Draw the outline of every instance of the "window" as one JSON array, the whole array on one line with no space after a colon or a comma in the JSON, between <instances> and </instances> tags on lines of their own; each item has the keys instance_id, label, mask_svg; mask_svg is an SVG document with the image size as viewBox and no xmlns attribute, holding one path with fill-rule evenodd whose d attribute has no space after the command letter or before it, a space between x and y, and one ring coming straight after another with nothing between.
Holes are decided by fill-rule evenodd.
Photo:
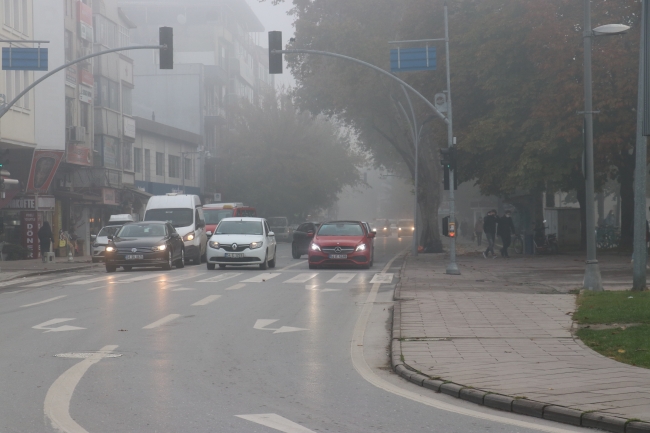
<instances>
[{"instance_id":1,"label":"window","mask_svg":"<svg viewBox=\"0 0 650 433\"><path fill-rule=\"evenodd\" d=\"M145 148L144 153L144 169L145 181L150 181L151 179L151 173L150 154L150 150Z\"/></svg>"},{"instance_id":2,"label":"window","mask_svg":"<svg viewBox=\"0 0 650 433\"><path fill-rule=\"evenodd\" d=\"M184 158L184 177L187 181L188 180L192 179L192 160L189 158Z\"/></svg>"},{"instance_id":3,"label":"window","mask_svg":"<svg viewBox=\"0 0 650 433\"><path fill-rule=\"evenodd\" d=\"M110 168L121 169L121 164L120 141L115 138L107 136L102 136L103 142L103 155L104 167Z\"/></svg>"},{"instance_id":4,"label":"window","mask_svg":"<svg viewBox=\"0 0 650 433\"><path fill-rule=\"evenodd\" d=\"M123 86L122 89L122 108L123 114L130 115L128 116L132 115L132 89L128 87Z\"/></svg>"},{"instance_id":5,"label":"window","mask_svg":"<svg viewBox=\"0 0 650 433\"><path fill-rule=\"evenodd\" d=\"M95 84L95 105L111 109L117 111L120 109L119 102L119 85L118 83L107 79L103 77L98 77Z\"/></svg>"},{"instance_id":6,"label":"window","mask_svg":"<svg viewBox=\"0 0 650 433\"><path fill-rule=\"evenodd\" d=\"M90 131L90 104L82 103L80 103L80 126L84 127L88 134Z\"/></svg>"},{"instance_id":7,"label":"window","mask_svg":"<svg viewBox=\"0 0 650 433\"><path fill-rule=\"evenodd\" d=\"M66 127L70 127L74 126L74 114L73 109L74 111L73 103L74 105L74 99L70 98L66 98L65 103L65 115Z\"/></svg>"},{"instance_id":8,"label":"window","mask_svg":"<svg viewBox=\"0 0 650 433\"><path fill-rule=\"evenodd\" d=\"M132 143L128 143L126 142L122 144L123 155L122 158L123 165L123 169L128 171L132 171L133 169L132 163L133 147Z\"/></svg>"},{"instance_id":9,"label":"window","mask_svg":"<svg viewBox=\"0 0 650 433\"><path fill-rule=\"evenodd\" d=\"M169 172L169 177L174 178L180 178L180 157L171 155L168 156Z\"/></svg>"},{"instance_id":10,"label":"window","mask_svg":"<svg viewBox=\"0 0 650 433\"><path fill-rule=\"evenodd\" d=\"M11 71L7 70L5 73L5 78L6 100L7 103L13 100L15 96L22 92L29 83L29 71ZM30 109L29 93L21 98L14 106L19 108Z\"/></svg>"},{"instance_id":11,"label":"window","mask_svg":"<svg viewBox=\"0 0 650 433\"><path fill-rule=\"evenodd\" d=\"M165 174L165 168L164 153L156 152L156 175L159 176L164 176Z\"/></svg>"},{"instance_id":12,"label":"window","mask_svg":"<svg viewBox=\"0 0 650 433\"><path fill-rule=\"evenodd\" d=\"M64 38L65 56L66 63L71 61L74 57L73 56L73 35L71 31L66 30L64 34Z\"/></svg>"},{"instance_id":13,"label":"window","mask_svg":"<svg viewBox=\"0 0 650 433\"><path fill-rule=\"evenodd\" d=\"M13 28L13 29L26 35L29 33L29 25L28 4L27 0L4 0L4 24L9 27Z\"/></svg>"},{"instance_id":14,"label":"window","mask_svg":"<svg viewBox=\"0 0 650 433\"><path fill-rule=\"evenodd\" d=\"M142 149L140 148L135 147L134 150L134 171L137 173L142 173Z\"/></svg>"}]
</instances>

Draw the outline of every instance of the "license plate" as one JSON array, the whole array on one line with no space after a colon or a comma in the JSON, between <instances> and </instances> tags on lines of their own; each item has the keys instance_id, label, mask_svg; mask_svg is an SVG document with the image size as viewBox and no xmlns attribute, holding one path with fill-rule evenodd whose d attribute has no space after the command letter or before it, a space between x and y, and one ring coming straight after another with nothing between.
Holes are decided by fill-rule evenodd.
<instances>
[{"instance_id":1,"label":"license plate","mask_svg":"<svg viewBox=\"0 0 650 433\"><path fill-rule=\"evenodd\" d=\"M145 257L142 255L126 255L125 258L127 260L141 260Z\"/></svg>"},{"instance_id":2,"label":"license plate","mask_svg":"<svg viewBox=\"0 0 650 433\"><path fill-rule=\"evenodd\" d=\"M228 258L243 258L244 256L244 254L242 253L225 253L225 257Z\"/></svg>"},{"instance_id":3,"label":"license plate","mask_svg":"<svg viewBox=\"0 0 650 433\"><path fill-rule=\"evenodd\" d=\"M331 259L347 259L347 255L343 254L330 254L329 257Z\"/></svg>"}]
</instances>

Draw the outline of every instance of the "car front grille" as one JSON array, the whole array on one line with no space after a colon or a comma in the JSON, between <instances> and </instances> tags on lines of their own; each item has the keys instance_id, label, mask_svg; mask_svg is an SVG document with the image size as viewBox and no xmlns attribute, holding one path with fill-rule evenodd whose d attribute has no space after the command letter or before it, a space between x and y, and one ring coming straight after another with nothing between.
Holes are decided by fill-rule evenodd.
<instances>
[{"instance_id":1,"label":"car front grille","mask_svg":"<svg viewBox=\"0 0 650 433\"><path fill-rule=\"evenodd\" d=\"M241 252L249 248L249 244L241 245L237 244L237 248L233 249L231 244L220 244L220 248L228 252Z\"/></svg>"},{"instance_id":2,"label":"car front grille","mask_svg":"<svg viewBox=\"0 0 650 433\"><path fill-rule=\"evenodd\" d=\"M323 247L321 248L324 253L333 254L346 254L354 252L355 248L354 247ZM338 248L340 248L340 251L335 250Z\"/></svg>"},{"instance_id":3,"label":"car front grille","mask_svg":"<svg viewBox=\"0 0 650 433\"><path fill-rule=\"evenodd\" d=\"M237 258L217 257L213 257L209 260L213 262L230 263L242 263L261 262L261 259L257 257L249 257Z\"/></svg>"},{"instance_id":4,"label":"car front grille","mask_svg":"<svg viewBox=\"0 0 650 433\"><path fill-rule=\"evenodd\" d=\"M130 254L145 253L149 253L153 251L151 247L137 247L135 252L131 250L134 248L118 248L117 251L118 254Z\"/></svg>"}]
</instances>

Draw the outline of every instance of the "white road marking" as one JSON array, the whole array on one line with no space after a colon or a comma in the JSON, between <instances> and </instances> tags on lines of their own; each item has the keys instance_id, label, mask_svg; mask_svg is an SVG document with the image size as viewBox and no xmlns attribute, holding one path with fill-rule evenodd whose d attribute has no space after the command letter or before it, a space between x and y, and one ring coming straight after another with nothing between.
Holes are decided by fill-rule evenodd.
<instances>
[{"instance_id":1,"label":"white road marking","mask_svg":"<svg viewBox=\"0 0 650 433\"><path fill-rule=\"evenodd\" d=\"M366 381L383 390L425 405L450 412L485 420L551 433L570 433L572 431L554 427L539 425L529 422L511 419L490 413L484 413L445 402L408 390L384 380L375 373L366 362L363 352L363 346L365 330L381 283L374 283L355 326L351 342L351 353L352 363L355 369ZM381 272L385 273L401 253L388 262Z\"/></svg>"},{"instance_id":2,"label":"white road marking","mask_svg":"<svg viewBox=\"0 0 650 433\"><path fill-rule=\"evenodd\" d=\"M191 288L176 288L171 291L192 291L197 289Z\"/></svg>"},{"instance_id":3,"label":"white road marking","mask_svg":"<svg viewBox=\"0 0 650 433\"><path fill-rule=\"evenodd\" d=\"M143 329L152 329L158 327L171 321L176 319L176 318L180 317L180 314L171 314L150 324L143 327Z\"/></svg>"},{"instance_id":4,"label":"white road marking","mask_svg":"<svg viewBox=\"0 0 650 433\"><path fill-rule=\"evenodd\" d=\"M283 268L279 269L279 271L283 271L291 268L297 266L307 263L307 260L302 260L298 262L287 266Z\"/></svg>"},{"instance_id":5,"label":"white road marking","mask_svg":"<svg viewBox=\"0 0 650 433\"><path fill-rule=\"evenodd\" d=\"M29 307L37 305L39 305L47 303L63 298L64 298L68 295L62 295L60 296L54 297L49 299L34 303L30 304L22 305L21 308L24 307Z\"/></svg>"},{"instance_id":6,"label":"white road marking","mask_svg":"<svg viewBox=\"0 0 650 433\"><path fill-rule=\"evenodd\" d=\"M23 289L19 290L7 292L4 292L2 293L3 295L8 294L18 293L28 290L26 289Z\"/></svg>"},{"instance_id":7,"label":"white road marking","mask_svg":"<svg viewBox=\"0 0 650 433\"><path fill-rule=\"evenodd\" d=\"M331 289L327 288L323 289L319 289L315 286L305 286L305 289L308 290L322 292L328 292L341 291L341 289Z\"/></svg>"},{"instance_id":8,"label":"white road marking","mask_svg":"<svg viewBox=\"0 0 650 433\"><path fill-rule=\"evenodd\" d=\"M221 295L210 295L203 299L192 304L192 306L203 306L215 301L221 297Z\"/></svg>"},{"instance_id":9,"label":"white road marking","mask_svg":"<svg viewBox=\"0 0 650 433\"><path fill-rule=\"evenodd\" d=\"M27 277L0 282L0 287L3 287L13 285L22 285L22 283L30 282L44 278L44 276L40 275L39 276Z\"/></svg>"},{"instance_id":10,"label":"white road marking","mask_svg":"<svg viewBox=\"0 0 650 433\"><path fill-rule=\"evenodd\" d=\"M322 292L328 292L341 291L341 289L333 289L325 288L327 289L323 289Z\"/></svg>"},{"instance_id":11,"label":"white road marking","mask_svg":"<svg viewBox=\"0 0 650 433\"><path fill-rule=\"evenodd\" d=\"M245 284L239 283L240 284L236 284L225 289L226 290L237 290L242 288L246 286Z\"/></svg>"},{"instance_id":12,"label":"white road marking","mask_svg":"<svg viewBox=\"0 0 650 433\"><path fill-rule=\"evenodd\" d=\"M198 281L199 282L218 282L222 281L236 277L240 275L242 275L242 273L224 273L213 277Z\"/></svg>"},{"instance_id":13,"label":"white road marking","mask_svg":"<svg viewBox=\"0 0 650 433\"><path fill-rule=\"evenodd\" d=\"M92 291L106 287L104 286L98 286L96 287L95 287L87 289L88 291Z\"/></svg>"},{"instance_id":14,"label":"white road marking","mask_svg":"<svg viewBox=\"0 0 650 433\"><path fill-rule=\"evenodd\" d=\"M270 325L278 321L278 319L258 319L254 325L254 329L263 330L273 331L274 334L280 333L284 333L300 331L306 331L310 329L283 326L279 328L266 328L266 326Z\"/></svg>"},{"instance_id":15,"label":"white road marking","mask_svg":"<svg viewBox=\"0 0 650 433\"><path fill-rule=\"evenodd\" d=\"M45 333L52 332L60 332L78 330L87 329L85 328L67 325L65 325L55 328L49 328L48 326L73 320L76 320L73 318L56 318L58 319L53 319L32 327L34 329L41 330L45 330Z\"/></svg>"},{"instance_id":16,"label":"white road marking","mask_svg":"<svg viewBox=\"0 0 650 433\"><path fill-rule=\"evenodd\" d=\"M34 283L24 286L25 287L40 287L42 286L56 284L61 282L68 281L85 277L86 277L87 279L88 275L74 275L76 276L71 276L52 280L42 281Z\"/></svg>"},{"instance_id":17,"label":"white road marking","mask_svg":"<svg viewBox=\"0 0 650 433\"><path fill-rule=\"evenodd\" d=\"M119 283L128 283L146 280L149 279L157 278L163 275L166 275L163 273L156 273L154 274L144 275L131 278L119 281Z\"/></svg>"},{"instance_id":18,"label":"white road marking","mask_svg":"<svg viewBox=\"0 0 650 433\"><path fill-rule=\"evenodd\" d=\"M271 279L280 275L279 273L261 273L254 277L242 281L242 283L259 283Z\"/></svg>"},{"instance_id":19,"label":"white road marking","mask_svg":"<svg viewBox=\"0 0 650 433\"><path fill-rule=\"evenodd\" d=\"M89 358L98 352L71 352L69 353L54 354L54 357L62 358L79 359L84 359ZM122 354L106 354L102 357L107 358L117 358L122 356Z\"/></svg>"},{"instance_id":20,"label":"white road marking","mask_svg":"<svg viewBox=\"0 0 650 433\"><path fill-rule=\"evenodd\" d=\"M261 414L239 415L235 415L238 417L285 433L315 433L315 432L276 414L270 413L272 414Z\"/></svg>"},{"instance_id":21,"label":"white road marking","mask_svg":"<svg viewBox=\"0 0 650 433\"><path fill-rule=\"evenodd\" d=\"M317 273L302 273L284 282L287 283L304 283L314 278L319 274Z\"/></svg>"},{"instance_id":22,"label":"white road marking","mask_svg":"<svg viewBox=\"0 0 650 433\"><path fill-rule=\"evenodd\" d=\"M69 284L71 285L80 285L99 282L107 282L105 283L114 282L115 277L117 276L110 275L112 276L105 276L92 279L88 280L77 281L72 283Z\"/></svg>"},{"instance_id":23,"label":"white road marking","mask_svg":"<svg viewBox=\"0 0 650 433\"><path fill-rule=\"evenodd\" d=\"M179 276L171 277L167 277L160 280L158 281L161 282L169 282L169 283L187 280L196 278L202 275L206 274L206 272L202 272L200 273L194 274L190 276L183 274Z\"/></svg>"},{"instance_id":24,"label":"white road marking","mask_svg":"<svg viewBox=\"0 0 650 433\"><path fill-rule=\"evenodd\" d=\"M394 273L376 273L372 279L371 278L370 284L388 284L392 283Z\"/></svg>"},{"instance_id":25,"label":"white road marking","mask_svg":"<svg viewBox=\"0 0 650 433\"><path fill-rule=\"evenodd\" d=\"M354 273L339 273L334 276L334 277L327 281L327 283L339 283L343 284L348 283L358 274Z\"/></svg>"},{"instance_id":26,"label":"white road marking","mask_svg":"<svg viewBox=\"0 0 650 433\"><path fill-rule=\"evenodd\" d=\"M69 412L70 402L74 391L78 383L89 368L103 358L109 356L111 352L117 348L117 345L107 345L87 358L71 367L60 376L57 379L50 387L46 395L44 405L44 414L50 421L53 428L59 432L70 433L89 433L72 419Z\"/></svg>"}]
</instances>

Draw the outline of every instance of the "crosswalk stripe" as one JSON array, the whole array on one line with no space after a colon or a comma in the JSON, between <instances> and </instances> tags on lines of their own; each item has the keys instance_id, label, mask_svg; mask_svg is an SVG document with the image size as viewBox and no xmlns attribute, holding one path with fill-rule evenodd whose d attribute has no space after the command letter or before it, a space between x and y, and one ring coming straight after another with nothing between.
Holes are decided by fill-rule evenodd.
<instances>
[{"instance_id":1,"label":"crosswalk stripe","mask_svg":"<svg viewBox=\"0 0 650 433\"><path fill-rule=\"evenodd\" d=\"M180 317L180 314L171 314L167 316L154 322L148 325L143 327L143 329L152 329L160 326L177 318Z\"/></svg>"},{"instance_id":2,"label":"crosswalk stripe","mask_svg":"<svg viewBox=\"0 0 650 433\"><path fill-rule=\"evenodd\" d=\"M327 281L327 283L339 283L343 284L348 283L358 274L354 273L339 273L334 276L334 277Z\"/></svg>"},{"instance_id":3,"label":"crosswalk stripe","mask_svg":"<svg viewBox=\"0 0 650 433\"><path fill-rule=\"evenodd\" d=\"M139 276L123 280L120 280L119 283L128 283L146 280L156 278L165 275L164 273L154 273L156 274L151 274Z\"/></svg>"},{"instance_id":4,"label":"crosswalk stripe","mask_svg":"<svg viewBox=\"0 0 650 433\"><path fill-rule=\"evenodd\" d=\"M207 297L192 304L192 306L203 306L215 301L221 297L221 295L211 295Z\"/></svg>"},{"instance_id":5,"label":"crosswalk stripe","mask_svg":"<svg viewBox=\"0 0 650 433\"><path fill-rule=\"evenodd\" d=\"M80 285L99 282L112 282L117 278L122 276L116 276L112 275L110 276L104 276L88 280L76 281L69 284L72 285Z\"/></svg>"},{"instance_id":6,"label":"crosswalk stripe","mask_svg":"<svg viewBox=\"0 0 650 433\"><path fill-rule=\"evenodd\" d=\"M261 273L254 277L241 281L243 283L259 283L276 277L280 275L279 273Z\"/></svg>"},{"instance_id":7,"label":"crosswalk stripe","mask_svg":"<svg viewBox=\"0 0 650 433\"><path fill-rule=\"evenodd\" d=\"M370 282L372 284L380 283L378 284L388 284L392 283L393 278L393 274L391 273L378 273L374 275Z\"/></svg>"},{"instance_id":8,"label":"crosswalk stripe","mask_svg":"<svg viewBox=\"0 0 650 433\"><path fill-rule=\"evenodd\" d=\"M26 285L26 286L23 287L40 287L42 286L56 284L61 282L68 281L85 277L88 277L88 275L76 275L74 276L70 276L68 277L51 280L42 281Z\"/></svg>"},{"instance_id":9,"label":"crosswalk stripe","mask_svg":"<svg viewBox=\"0 0 650 433\"><path fill-rule=\"evenodd\" d=\"M287 283L304 283L312 279L318 275L318 273L302 273L284 282Z\"/></svg>"},{"instance_id":10,"label":"crosswalk stripe","mask_svg":"<svg viewBox=\"0 0 650 433\"><path fill-rule=\"evenodd\" d=\"M245 284L239 283L241 284L236 284L225 289L226 290L237 290L242 288L246 286Z\"/></svg>"},{"instance_id":11,"label":"crosswalk stripe","mask_svg":"<svg viewBox=\"0 0 650 433\"><path fill-rule=\"evenodd\" d=\"M216 276L198 281L199 282L207 282L209 283L214 282L218 282L222 281L236 277L240 275L242 275L242 273L224 273Z\"/></svg>"},{"instance_id":12,"label":"crosswalk stripe","mask_svg":"<svg viewBox=\"0 0 650 433\"><path fill-rule=\"evenodd\" d=\"M0 287L3 287L13 285L22 285L22 283L25 283L30 282L44 278L47 278L47 276L38 275L40 276L27 277L0 282Z\"/></svg>"},{"instance_id":13,"label":"crosswalk stripe","mask_svg":"<svg viewBox=\"0 0 650 433\"><path fill-rule=\"evenodd\" d=\"M160 282L168 282L168 283L181 281L185 281L189 279L193 279L205 274L207 273L203 272L189 276L187 274L181 273L181 275L173 277L169 277L166 273L163 278L161 278Z\"/></svg>"}]
</instances>

